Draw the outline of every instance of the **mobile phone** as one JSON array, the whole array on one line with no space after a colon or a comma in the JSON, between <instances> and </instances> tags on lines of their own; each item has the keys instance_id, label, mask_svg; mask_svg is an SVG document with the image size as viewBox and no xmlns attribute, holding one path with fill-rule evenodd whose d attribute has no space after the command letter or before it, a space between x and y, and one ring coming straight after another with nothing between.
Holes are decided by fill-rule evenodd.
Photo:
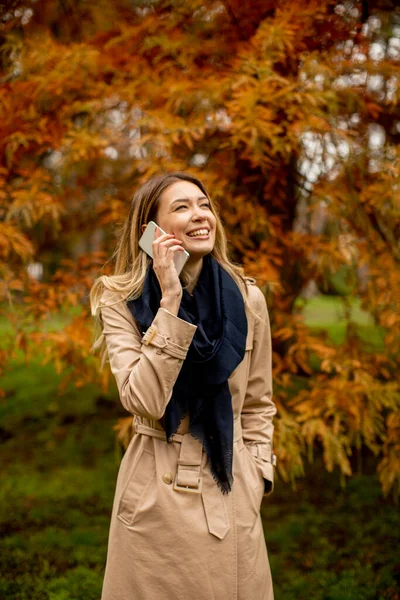
<instances>
[{"instance_id":1,"label":"mobile phone","mask_svg":"<svg viewBox=\"0 0 400 600\"><path fill-rule=\"evenodd\" d=\"M155 235L155 231L157 227L162 233L166 233L153 221L150 221L147 226L144 232L139 241L139 246L153 259L152 245ZM174 262L178 275L181 273L182 269L189 258L190 254L185 250L184 251L174 252Z\"/></svg>"}]
</instances>

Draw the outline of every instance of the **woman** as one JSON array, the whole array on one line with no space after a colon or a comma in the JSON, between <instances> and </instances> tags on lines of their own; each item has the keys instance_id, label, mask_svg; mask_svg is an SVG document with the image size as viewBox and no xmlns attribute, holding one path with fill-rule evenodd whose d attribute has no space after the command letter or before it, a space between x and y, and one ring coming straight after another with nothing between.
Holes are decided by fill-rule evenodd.
<instances>
[{"instance_id":1,"label":"woman","mask_svg":"<svg viewBox=\"0 0 400 600\"><path fill-rule=\"evenodd\" d=\"M276 410L272 399L270 326L265 298L253 280L243 277L242 270L228 260L225 233L217 212L203 184L187 173L172 173L152 178L137 191L117 249L115 276L97 279L91 292L92 313L101 315L102 334L95 346L104 342L123 406L134 416L134 434L120 465L112 514L102 600L166 600L195 598L199 600L273 600L273 588L260 515L261 498L273 490L272 420ZM153 219L166 234L156 229L152 261L139 247L138 242L147 224ZM174 262L174 255L185 249L191 255L179 279Z\"/></svg>"}]
</instances>

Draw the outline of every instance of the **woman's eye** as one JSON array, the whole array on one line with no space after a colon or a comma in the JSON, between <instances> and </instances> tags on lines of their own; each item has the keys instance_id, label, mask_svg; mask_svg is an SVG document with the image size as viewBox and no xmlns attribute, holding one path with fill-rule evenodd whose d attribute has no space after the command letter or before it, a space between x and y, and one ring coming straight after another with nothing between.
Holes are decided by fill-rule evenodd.
<instances>
[{"instance_id":1,"label":"woman's eye","mask_svg":"<svg viewBox=\"0 0 400 600\"><path fill-rule=\"evenodd\" d=\"M176 211L177 211L183 208L187 209L187 205L178 205L175 210ZM211 208L211 207L210 203L205 203L201 204L201 207L205 207L209 209Z\"/></svg>"}]
</instances>

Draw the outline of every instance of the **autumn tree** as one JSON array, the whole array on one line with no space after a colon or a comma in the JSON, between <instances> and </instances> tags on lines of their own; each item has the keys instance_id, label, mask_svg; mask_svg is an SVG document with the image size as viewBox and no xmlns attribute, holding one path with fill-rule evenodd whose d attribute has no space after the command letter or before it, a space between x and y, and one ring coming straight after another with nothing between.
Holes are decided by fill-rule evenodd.
<instances>
[{"instance_id":1,"label":"autumn tree","mask_svg":"<svg viewBox=\"0 0 400 600\"><path fill-rule=\"evenodd\" d=\"M87 291L113 250L135 187L161 169L191 171L203 179L220 208L234 259L244 264L247 274L256 278L267 294L273 333L275 398L278 408L276 447L281 477L289 481L302 474L306 455L321 446L328 471L338 467L345 478L355 470L353 456L366 448L375 455L384 492L400 492L400 272L399 165L400 107L399 99L400 17L393 3L317 0L254 1L158 1L72 2L27 0L7 3L1 20L0 158L0 285L1 311L12 321L14 332L0 350L1 367L21 348L29 359L40 344L47 358L81 386L100 377L97 360L88 356L92 338ZM344 342L338 345L306 326L297 303L311 281L324 293L338 272L348 273L350 297L358 297L382 333L382 346L371 347L348 318ZM49 314L79 304L83 310L61 331L44 333L38 326ZM43 277L35 277L35 268L43 268Z\"/></svg>"}]
</instances>

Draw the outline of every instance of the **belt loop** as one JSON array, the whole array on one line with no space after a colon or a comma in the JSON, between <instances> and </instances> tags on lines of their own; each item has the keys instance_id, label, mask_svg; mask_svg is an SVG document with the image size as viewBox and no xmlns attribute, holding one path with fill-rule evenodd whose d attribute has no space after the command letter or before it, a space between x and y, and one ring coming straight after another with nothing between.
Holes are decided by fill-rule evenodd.
<instances>
[{"instance_id":1,"label":"belt loop","mask_svg":"<svg viewBox=\"0 0 400 600\"><path fill-rule=\"evenodd\" d=\"M201 469L202 453L203 449L201 443L190 434L185 434L182 439L179 457L177 461L177 470L173 489L176 491L200 494L202 489L203 481L203 477L201 474Z\"/></svg>"}]
</instances>

